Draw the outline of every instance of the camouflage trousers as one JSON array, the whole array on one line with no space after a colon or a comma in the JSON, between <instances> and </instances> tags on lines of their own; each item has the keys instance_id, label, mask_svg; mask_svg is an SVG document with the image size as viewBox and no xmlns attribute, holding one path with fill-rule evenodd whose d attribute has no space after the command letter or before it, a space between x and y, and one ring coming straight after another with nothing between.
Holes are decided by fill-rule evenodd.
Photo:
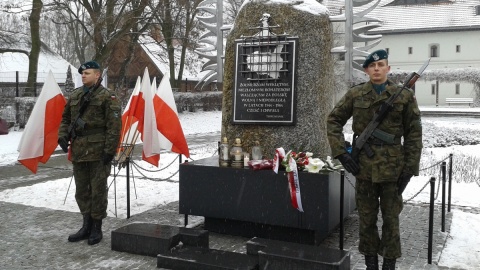
<instances>
[{"instance_id":1,"label":"camouflage trousers","mask_svg":"<svg viewBox=\"0 0 480 270\"><path fill-rule=\"evenodd\" d=\"M107 180L110 174L111 164L103 165L102 161L91 161L89 162L73 162L73 170L76 188L75 198L78 206L82 214L90 214L93 219L104 219L107 215L108 195Z\"/></svg>"},{"instance_id":2,"label":"camouflage trousers","mask_svg":"<svg viewBox=\"0 0 480 270\"><path fill-rule=\"evenodd\" d=\"M360 253L369 256L379 255L389 259L395 259L401 257L401 248L399 226L399 215L403 208L403 200L401 195L398 195L397 183L393 182L373 183L368 180L357 179L356 184L356 202L359 215L359 234L360 238L359 249ZM383 223L382 226L382 234L380 239L377 223L379 209L381 209Z\"/></svg>"}]
</instances>

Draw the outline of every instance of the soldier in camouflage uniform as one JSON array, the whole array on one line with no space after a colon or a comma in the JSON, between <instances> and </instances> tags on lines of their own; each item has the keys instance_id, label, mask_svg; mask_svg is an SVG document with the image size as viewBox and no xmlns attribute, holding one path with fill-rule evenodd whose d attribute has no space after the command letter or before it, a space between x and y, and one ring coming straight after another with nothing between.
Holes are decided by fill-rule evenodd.
<instances>
[{"instance_id":1,"label":"soldier in camouflage uniform","mask_svg":"<svg viewBox=\"0 0 480 270\"><path fill-rule=\"evenodd\" d=\"M107 180L110 174L111 164L119 143L121 126L121 106L114 92L100 85L97 89L92 89L101 76L100 67L97 62L91 61L83 64L78 70L82 77L83 86L74 90L65 106L59 131L59 143L63 150L67 153L70 140L70 155L73 167L76 189L75 197L83 218L83 226L78 232L69 236L68 240L73 243L88 238L88 244L93 245L99 243L103 237L101 228L103 219L107 216L108 193ZM86 124L82 127L81 123L76 125L74 131L69 133L69 128L79 115L79 109L85 101L85 97L89 90L93 90L83 114L80 118Z\"/></svg>"},{"instance_id":2,"label":"soldier in camouflage uniform","mask_svg":"<svg viewBox=\"0 0 480 270\"><path fill-rule=\"evenodd\" d=\"M352 128L354 132L354 138L361 134L373 117L374 112L392 95L403 87L387 79L387 75L390 70L388 63L388 56L386 50L380 50L372 53L368 56L363 66L371 81L353 87L346 93L336 105L328 117L327 121L328 137L333 156L339 160L347 171L356 176L356 202L360 220L359 237L360 235L359 251L364 254L367 269L378 269L378 254L384 257L382 269L395 269L396 259L401 257L401 250L399 226L399 215L403 207L402 193L412 176L419 174L419 164L422 146L422 129L419 109L413 91L409 89L404 89L394 103L394 108L389 113L377 129L395 136L393 142L386 142L373 136L368 142L375 155L371 158L367 157L365 151L361 151L358 160L354 160L345 148L345 140L343 132L343 127L352 116L353 118ZM378 236L377 219L379 208L381 209L383 222L382 229L382 237ZM401 141L403 136L403 146Z\"/></svg>"}]
</instances>

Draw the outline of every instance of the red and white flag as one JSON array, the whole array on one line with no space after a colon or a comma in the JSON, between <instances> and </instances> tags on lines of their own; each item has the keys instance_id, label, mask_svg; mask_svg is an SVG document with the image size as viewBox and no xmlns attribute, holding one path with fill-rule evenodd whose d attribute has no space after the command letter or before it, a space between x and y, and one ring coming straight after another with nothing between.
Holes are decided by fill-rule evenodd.
<instances>
[{"instance_id":1,"label":"red and white flag","mask_svg":"<svg viewBox=\"0 0 480 270\"><path fill-rule=\"evenodd\" d=\"M142 83L141 90L145 102L144 119L142 127L143 128L138 130L142 133L143 149L142 155L142 159L148 162L153 165L158 166L160 155L160 146L159 137L157 131L157 126L155 118L155 114L153 102L153 97L156 87L156 80L154 77L152 84L149 83L149 77L148 70L146 67Z\"/></svg>"},{"instance_id":2,"label":"red and white flag","mask_svg":"<svg viewBox=\"0 0 480 270\"><path fill-rule=\"evenodd\" d=\"M138 137L138 133L137 129L139 121L143 122L144 112L144 104L142 95L143 95L140 91L141 84L141 80L140 75L137 79L135 87L133 91L122 115L122 128L121 141L123 145L134 144L137 142Z\"/></svg>"},{"instance_id":3,"label":"red and white flag","mask_svg":"<svg viewBox=\"0 0 480 270\"><path fill-rule=\"evenodd\" d=\"M23 132L18 148L19 154L18 161L34 173L37 173L38 162L46 163L58 145L58 131L62 119L62 115L66 102L66 100L54 78L53 73L50 71L46 79L41 92L36 102Z\"/></svg>"},{"instance_id":4,"label":"red and white flag","mask_svg":"<svg viewBox=\"0 0 480 270\"><path fill-rule=\"evenodd\" d=\"M184 155L188 158L190 157L189 150L178 115L174 98L168 75L165 75L162 80L153 99L156 119L156 125L159 132L160 140L160 147L167 150Z\"/></svg>"}]
</instances>

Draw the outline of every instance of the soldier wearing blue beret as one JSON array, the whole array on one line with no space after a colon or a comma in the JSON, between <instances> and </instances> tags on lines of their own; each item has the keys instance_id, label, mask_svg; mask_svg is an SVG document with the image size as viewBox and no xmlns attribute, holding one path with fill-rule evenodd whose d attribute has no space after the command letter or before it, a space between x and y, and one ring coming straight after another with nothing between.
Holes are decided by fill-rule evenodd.
<instances>
[{"instance_id":1,"label":"soldier wearing blue beret","mask_svg":"<svg viewBox=\"0 0 480 270\"><path fill-rule=\"evenodd\" d=\"M327 133L333 156L339 160L347 171L356 176L356 203L359 215L359 250L365 257L366 270L378 270L378 254L383 257L382 270L395 269L396 259L402 257L401 249L399 223L399 216L403 208L403 201L402 194L412 176L419 174L419 165L422 147L422 129L419 109L413 92L410 88L402 92L395 101L394 106L377 128L378 133L389 136L370 137L367 142L373 151L373 156L369 157L364 151L359 152L358 160L354 160L345 148L345 140L343 132L343 127L352 116L352 128L354 135L354 139L363 132L381 106L391 96L403 87L388 79L387 75L391 69L388 63L388 53L384 50L377 50L368 55L363 64L364 71L370 77L368 82L354 86L341 98L327 118ZM380 208L383 222L381 238L377 225L377 219ZM394 138L389 140L385 138Z\"/></svg>"},{"instance_id":2,"label":"soldier wearing blue beret","mask_svg":"<svg viewBox=\"0 0 480 270\"><path fill-rule=\"evenodd\" d=\"M362 66L364 67L362 68L367 68L371 62L372 63L380 60L387 59L388 61L388 54L385 50L381 49L383 50L378 50L373 52L367 56Z\"/></svg>"},{"instance_id":3,"label":"soldier wearing blue beret","mask_svg":"<svg viewBox=\"0 0 480 270\"><path fill-rule=\"evenodd\" d=\"M89 69L93 69L100 70L100 66L97 62L93 61L88 61L80 66L78 70L79 74L82 74L83 71Z\"/></svg>"},{"instance_id":4,"label":"soldier wearing blue beret","mask_svg":"<svg viewBox=\"0 0 480 270\"><path fill-rule=\"evenodd\" d=\"M94 61L90 61L81 65L78 70L82 77L83 86L74 90L66 104L64 110L58 136L58 142L64 152L69 152L73 166L73 171L76 187L75 198L83 218L83 224L80 230L68 237L68 241L75 242L87 239L90 246L98 243L103 239L102 228L102 221L107 215L108 194L107 181L110 174L112 162L119 143L121 126L121 107L115 93L99 84L101 76L100 65Z\"/></svg>"}]
</instances>

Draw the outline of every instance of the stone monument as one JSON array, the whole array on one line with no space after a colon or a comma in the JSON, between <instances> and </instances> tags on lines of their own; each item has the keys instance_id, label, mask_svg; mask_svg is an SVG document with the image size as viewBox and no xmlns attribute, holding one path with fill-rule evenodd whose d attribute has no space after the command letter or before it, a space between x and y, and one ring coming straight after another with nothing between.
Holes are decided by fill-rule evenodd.
<instances>
[{"instance_id":1,"label":"stone monument","mask_svg":"<svg viewBox=\"0 0 480 270\"><path fill-rule=\"evenodd\" d=\"M228 37L225 56L222 114L222 138L227 137L229 142L233 142L237 137L242 139L244 148L248 153L258 140L267 158L273 157L276 148L282 147L286 150L314 152L314 156L324 158L331 153L327 142L326 117L333 107L334 97L334 80L333 59L330 52L333 40L333 33L327 9L317 1L302 1L287 3L266 0L258 1L250 0L245 3L236 18L234 26Z\"/></svg>"},{"instance_id":2,"label":"stone monument","mask_svg":"<svg viewBox=\"0 0 480 270\"><path fill-rule=\"evenodd\" d=\"M245 150L249 153L258 154L252 147L263 148L264 157L271 158L276 148L280 147L289 150L313 152L315 156L324 157L330 154L326 131L326 118L333 106L334 90L333 60L330 51L332 47L332 29L326 8L314 0L292 1L246 0L241 8L227 42L224 73L222 122L222 143L219 147L219 157L211 157L181 164L179 171L179 213L185 214L186 226L189 215L205 216L203 230L181 230L156 226L134 226L120 229L111 234L116 250L146 254L160 253L157 257L157 267L175 269L350 269L350 255L347 251L317 247L337 225L341 218L345 218L354 208L353 187L344 188L346 196L342 196L341 176L337 173L319 174L300 172L301 200L305 207L301 211L292 206L291 195L285 174L266 170L257 171L244 168L242 154ZM208 232L254 237L247 242L247 254L218 250L208 246ZM147 250L137 245L147 241L154 250ZM345 211L339 211L342 199ZM145 227L149 229L150 236L145 234Z\"/></svg>"}]
</instances>

